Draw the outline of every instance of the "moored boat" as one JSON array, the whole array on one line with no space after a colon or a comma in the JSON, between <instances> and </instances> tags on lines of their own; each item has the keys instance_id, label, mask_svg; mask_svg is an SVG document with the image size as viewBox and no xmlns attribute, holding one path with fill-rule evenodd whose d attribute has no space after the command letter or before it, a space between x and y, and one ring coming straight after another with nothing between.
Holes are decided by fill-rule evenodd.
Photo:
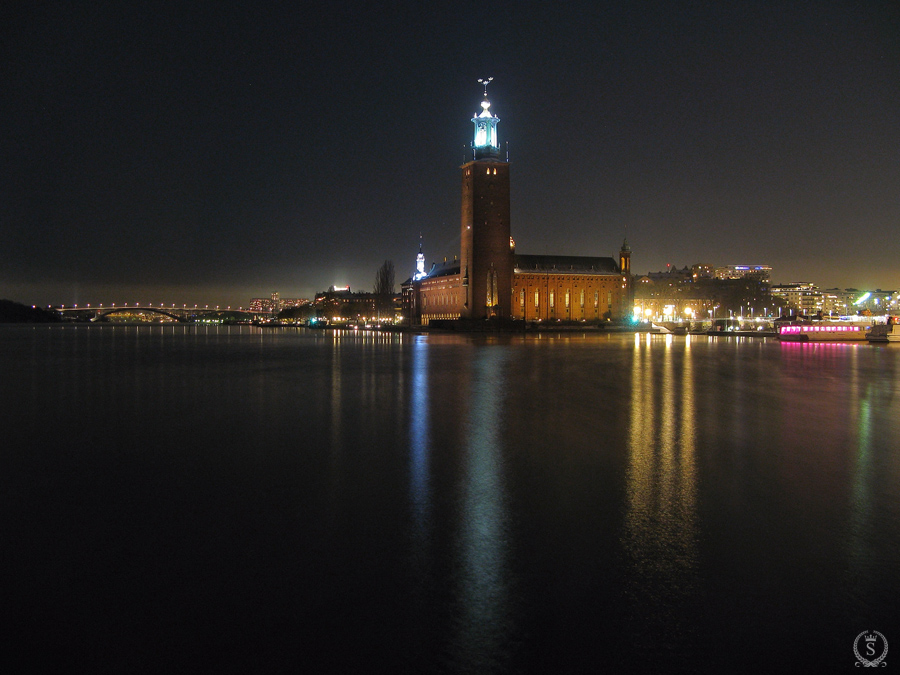
<instances>
[{"instance_id":1,"label":"moored boat","mask_svg":"<svg viewBox=\"0 0 900 675\"><path fill-rule=\"evenodd\" d=\"M869 342L876 343L900 342L900 324L894 323L889 324L881 324L873 326L871 330L866 334L866 338Z\"/></svg>"},{"instance_id":2,"label":"moored boat","mask_svg":"<svg viewBox=\"0 0 900 675\"><path fill-rule=\"evenodd\" d=\"M777 338L782 341L805 342L811 341L820 342L855 341L863 341L867 339L867 331L872 325L866 324L843 322L822 322L810 323L786 323L777 327Z\"/></svg>"}]
</instances>

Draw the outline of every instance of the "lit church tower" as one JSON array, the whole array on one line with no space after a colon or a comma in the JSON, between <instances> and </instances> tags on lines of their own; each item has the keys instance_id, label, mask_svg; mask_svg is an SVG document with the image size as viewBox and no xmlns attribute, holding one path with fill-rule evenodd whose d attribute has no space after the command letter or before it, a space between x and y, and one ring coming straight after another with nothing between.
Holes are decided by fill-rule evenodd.
<instances>
[{"instance_id":1,"label":"lit church tower","mask_svg":"<svg viewBox=\"0 0 900 675\"><path fill-rule=\"evenodd\" d=\"M619 261L620 270L623 275L630 277L631 271L631 249L627 242L627 238L625 238L620 250Z\"/></svg>"},{"instance_id":2,"label":"lit church tower","mask_svg":"<svg viewBox=\"0 0 900 675\"><path fill-rule=\"evenodd\" d=\"M474 159L462 166L461 252L460 265L464 296L461 317L480 319L496 316L507 318L511 316L512 256L510 248L510 188L508 163L500 158L497 128L499 118L490 112L490 103L487 97L487 85L493 78L478 80L484 87L484 99L481 104L482 111L474 116Z\"/></svg>"},{"instance_id":3,"label":"lit church tower","mask_svg":"<svg viewBox=\"0 0 900 675\"><path fill-rule=\"evenodd\" d=\"M420 244L419 251L416 257L416 271L414 277L415 280L419 280L425 276L425 256L423 252L422 245L422 238L420 233Z\"/></svg>"},{"instance_id":4,"label":"lit church tower","mask_svg":"<svg viewBox=\"0 0 900 675\"><path fill-rule=\"evenodd\" d=\"M619 255L619 267L622 275L624 295L623 296L626 312L633 303L634 297L634 288L631 270L631 250L626 237L623 242Z\"/></svg>"}]
</instances>

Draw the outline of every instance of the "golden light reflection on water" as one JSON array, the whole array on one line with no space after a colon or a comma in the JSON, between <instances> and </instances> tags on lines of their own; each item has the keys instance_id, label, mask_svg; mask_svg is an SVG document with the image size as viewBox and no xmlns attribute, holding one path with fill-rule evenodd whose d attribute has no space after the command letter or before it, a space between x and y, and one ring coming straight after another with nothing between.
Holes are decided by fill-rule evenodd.
<instances>
[{"instance_id":1,"label":"golden light reflection on water","mask_svg":"<svg viewBox=\"0 0 900 675\"><path fill-rule=\"evenodd\" d=\"M334 336L332 344L331 357L331 388L330 392L331 412L331 440L333 449L341 448L342 432L342 379L341 356L340 341L338 336Z\"/></svg>"},{"instance_id":2,"label":"golden light reflection on water","mask_svg":"<svg viewBox=\"0 0 900 675\"><path fill-rule=\"evenodd\" d=\"M680 605L693 591L698 564L697 479L695 460L695 432L694 381L690 336L684 340L673 341L672 336L648 336L636 336L631 369L631 397L626 476L626 510L622 545L628 567L628 596L643 613L653 606L664 631L677 634L687 627L686 618L678 614Z\"/></svg>"}]
</instances>

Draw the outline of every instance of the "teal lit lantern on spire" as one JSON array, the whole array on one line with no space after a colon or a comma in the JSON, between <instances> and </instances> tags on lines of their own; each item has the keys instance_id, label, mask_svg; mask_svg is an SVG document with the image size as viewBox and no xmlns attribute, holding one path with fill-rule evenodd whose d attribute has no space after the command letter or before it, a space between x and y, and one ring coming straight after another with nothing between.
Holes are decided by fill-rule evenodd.
<instances>
[{"instance_id":1,"label":"teal lit lantern on spire","mask_svg":"<svg viewBox=\"0 0 900 675\"><path fill-rule=\"evenodd\" d=\"M487 97L487 85L492 81L492 77L478 80L484 87L484 99L481 103L482 112L473 116L472 121L475 126L475 132L473 145L475 159L496 159L499 155L499 142L497 134L497 125L500 119L490 112L490 103Z\"/></svg>"}]
</instances>

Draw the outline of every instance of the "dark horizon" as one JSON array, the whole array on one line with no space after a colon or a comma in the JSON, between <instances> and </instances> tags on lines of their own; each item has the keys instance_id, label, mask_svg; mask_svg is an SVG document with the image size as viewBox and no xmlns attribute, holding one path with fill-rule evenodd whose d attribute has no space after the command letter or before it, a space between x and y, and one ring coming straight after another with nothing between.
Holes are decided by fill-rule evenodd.
<instances>
[{"instance_id":1,"label":"dark horizon","mask_svg":"<svg viewBox=\"0 0 900 675\"><path fill-rule=\"evenodd\" d=\"M582 2L553 7L471 3L422 12L400 3L390 11L354 2L322 12L280 5L134 6L100 2L90 5L16 6L5 24L7 94L3 99L4 135L0 296L29 305L146 302L247 305L251 297L308 297L335 284L371 291L379 264L392 259L399 283L412 272L421 232L428 264L459 253L459 178L481 93L477 78L493 76L490 95L511 160L512 233L522 254L614 256L627 232L636 274L698 263L771 265L774 282L811 281L822 288L900 289L894 238L900 218L900 10L895 4L655 3L636 8Z\"/></svg>"}]
</instances>

